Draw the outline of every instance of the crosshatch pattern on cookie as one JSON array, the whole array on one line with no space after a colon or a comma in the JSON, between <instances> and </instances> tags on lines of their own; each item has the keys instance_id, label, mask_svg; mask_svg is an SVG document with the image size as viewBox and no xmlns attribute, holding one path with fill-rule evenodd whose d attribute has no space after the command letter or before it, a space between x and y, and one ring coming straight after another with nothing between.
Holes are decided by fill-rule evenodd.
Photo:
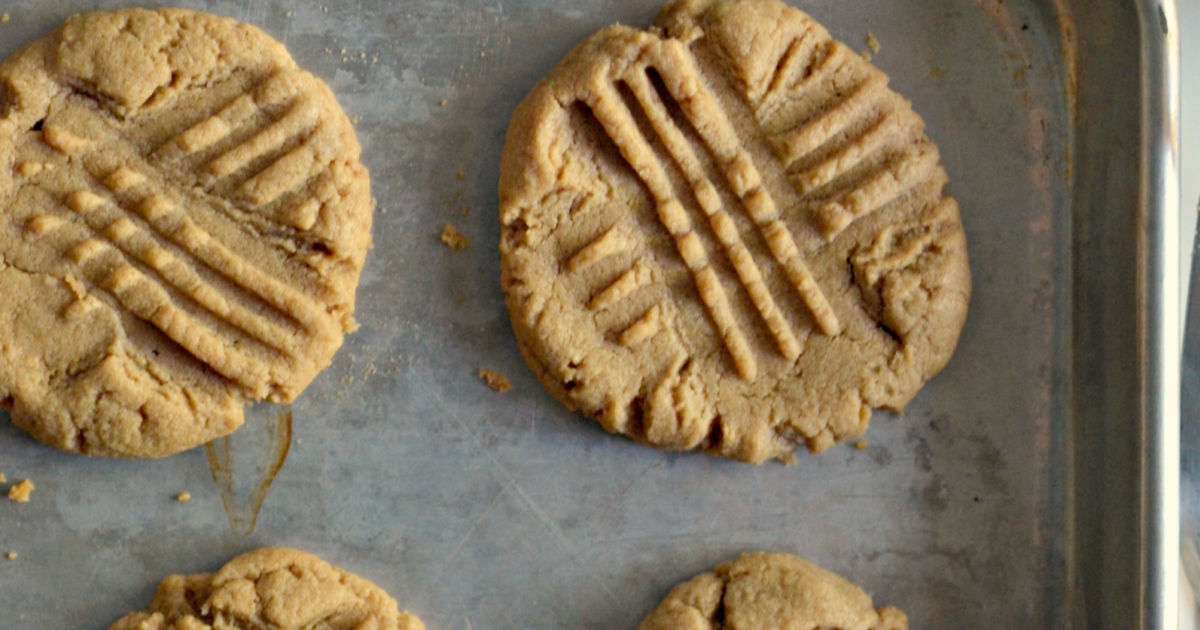
<instances>
[{"instance_id":1,"label":"crosshatch pattern on cookie","mask_svg":"<svg viewBox=\"0 0 1200 630\"><path fill-rule=\"evenodd\" d=\"M6 137L0 151L13 167L0 191L11 200L7 218L23 228L2 247L7 268L43 272L68 284L75 297L59 314L63 322L100 317L114 327L98 387L115 391L132 416L114 420L97 411L42 403L23 393L20 375L6 376L0 390L13 389L14 420L45 441L67 449L100 454L162 455L203 442L234 429L241 421L240 404L252 400L291 401L327 363L353 326L354 291L369 242L372 199L353 130L325 84L296 66L282 46L257 29L203 13L169 10L130 10L79 16L1 65L0 76L18 107L5 107L0 127ZM84 48L111 39L132 50L125 70L77 62ZM120 380L132 369L165 386L154 394ZM76 379L39 388L91 388ZM50 399L72 395L48 390L37 397ZM169 35L158 49L147 45ZM58 252L58 262L41 252Z\"/></svg>"},{"instance_id":2,"label":"crosshatch pattern on cookie","mask_svg":"<svg viewBox=\"0 0 1200 630\"><path fill-rule=\"evenodd\" d=\"M908 630L907 616L898 608L887 606L876 609L870 597L862 588L835 574L793 555L781 553L747 553L675 587L657 608L638 625L637 630L724 630L738 628L836 628L840 630Z\"/></svg>"},{"instance_id":3,"label":"crosshatch pattern on cookie","mask_svg":"<svg viewBox=\"0 0 1200 630\"><path fill-rule=\"evenodd\" d=\"M650 32L616 25L581 43L531 94L513 116L501 178L502 272L515 331L527 360L556 397L615 431L664 448L699 448L750 461L783 456L799 441L816 451L863 433L872 407L901 408L949 358L962 324L971 285L957 204L941 192L947 180L936 147L906 100L887 88L887 78L801 12L771 0L686 0L670 4Z\"/></svg>"}]
</instances>

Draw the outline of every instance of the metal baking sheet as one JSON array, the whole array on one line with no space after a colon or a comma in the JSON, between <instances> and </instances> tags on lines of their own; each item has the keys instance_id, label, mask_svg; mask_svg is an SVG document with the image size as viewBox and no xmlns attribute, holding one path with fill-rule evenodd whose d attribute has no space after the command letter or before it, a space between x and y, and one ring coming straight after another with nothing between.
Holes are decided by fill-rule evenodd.
<instances>
[{"instance_id":1,"label":"metal baking sheet","mask_svg":"<svg viewBox=\"0 0 1200 630\"><path fill-rule=\"evenodd\" d=\"M861 51L869 32L883 45L874 60L923 115L941 150L967 229L976 288L956 357L900 417L877 413L863 453L845 445L791 465L753 467L698 454L663 454L610 435L553 402L525 367L513 340L498 283L496 197L498 157L510 112L523 95L575 42L613 21L645 26L657 12L660 0L197 1L189 5L257 24L287 44L299 63L327 80L357 124L379 205L372 251L359 293L360 329L295 406L291 451L266 498L253 534L233 532L202 448L160 461L110 461L66 455L36 444L6 422L0 425L0 473L37 483L31 504L0 503L0 551L16 550L18 559L0 562L0 627L102 629L123 613L146 605L164 574L213 570L234 554L264 544L302 547L379 583L433 630L503 628L633 628L673 585L747 549L797 552L862 584L877 600L906 610L914 628L1161 628L1162 548L1172 542L1155 501L1170 500L1169 473L1160 467L1163 379L1170 376L1157 314L1179 297L1162 290L1163 164L1155 161L1170 121L1144 114L1169 92L1146 63L1162 56L1175 12L1161 1L989 0L793 0ZM0 54L6 55L76 12L119 5L116 1L0 2ZM516 386L505 396L490 391L474 376L479 367L503 371ZM467 251L452 253L437 237L449 221L471 239ZM234 445L268 432L260 419Z\"/></svg>"}]
</instances>

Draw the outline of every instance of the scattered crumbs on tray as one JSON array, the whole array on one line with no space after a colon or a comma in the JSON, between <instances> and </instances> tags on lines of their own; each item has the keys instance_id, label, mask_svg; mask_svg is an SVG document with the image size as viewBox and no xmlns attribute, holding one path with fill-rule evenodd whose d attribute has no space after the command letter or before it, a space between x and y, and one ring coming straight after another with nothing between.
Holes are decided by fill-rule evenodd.
<instances>
[{"instance_id":1,"label":"scattered crumbs on tray","mask_svg":"<svg viewBox=\"0 0 1200 630\"><path fill-rule=\"evenodd\" d=\"M341 377L339 381L343 384L349 385L354 383L355 378L352 374L348 374Z\"/></svg>"},{"instance_id":2,"label":"scattered crumbs on tray","mask_svg":"<svg viewBox=\"0 0 1200 630\"><path fill-rule=\"evenodd\" d=\"M508 378L503 374L498 372L480 368L477 375L493 390L500 393L506 393L512 389L512 385Z\"/></svg>"},{"instance_id":3,"label":"scattered crumbs on tray","mask_svg":"<svg viewBox=\"0 0 1200 630\"><path fill-rule=\"evenodd\" d=\"M16 560L19 554L14 550L9 550L5 555L6 559L10 561Z\"/></svg>"},{"instance_id":4,"label":"scattered crumbs on tray","mask_svg":"<svg viewBox=\"0 0 1200 630\"><path fill-rule=\"evenodd\" d=\"M8 493L8 498L13 501L20 503L29 503L31 495L35 488L34 484L30 479L26 479L21 482L11 487Z\"/></svg>"},{"instance_id":5,"label":"scattered crumbs on tray","mask_svg":"<svg viewBox=\"0 0 1200 630\"><path fill-rule=\"evenodd\" d=\"M447 223L443 229L441 235L441 241L450 248L456 251L460 251L466 249L469 244L468 238L464 235L451 223Z\"/></svg>"},{"instance_id":6,"label":"scattered crumbs on tray","mask_svg":"<svg viewBox=\"0 0 1200 630\"><path fill-rule=\"evenodd\" d=\"M868 446L868 442L864 439L860 439L854 443L854 447L859 451L863 451L867 450Z\"/></svg>"},{"instance_id":7,"label":"scattered crumbs on tray","mask_svg":"<svg viewBox=\"0 0 1200 630\"><path fill-rule=\"evenodd\" d=\"M191 497L190 492L184 491L179 493L175 496L175 500L179 503L186 503L190 501Z\"/></svg>"},{"instance_id":8,"label":"scattered crumbs on tray","mask_svg":"<svg viewBox=\"0 0 1200 630\"><path fill-rule=\"evenodd\" d=\"M367 365L363 372L363 378L368 378L372 376L377 373L377 369L374 363L372 363Z\"/></svg>"},{"instance_id":9,"label":"scattered crumbs on tray","mask_svg":"<svg viewBox=\"0 0 1200 630\"><path fill-rule=\"evenodd\" d=\"M868 32L866 39L866 43L872 54L878 54L880 50L881 46L879 40L875 37L873 33Z\"/></svg>"}]
</instances>

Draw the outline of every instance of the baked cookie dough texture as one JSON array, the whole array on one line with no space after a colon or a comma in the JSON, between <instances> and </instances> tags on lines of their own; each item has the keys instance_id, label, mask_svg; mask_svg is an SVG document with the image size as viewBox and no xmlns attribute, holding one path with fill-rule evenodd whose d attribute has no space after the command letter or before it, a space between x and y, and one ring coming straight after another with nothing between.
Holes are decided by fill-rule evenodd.
<instances>
[{"instance_id":1,"label":"baked cookie dough texture","mask_svg":"<svg viewBox=\"0 0 1200 630\"><path fill-rule=\"evenodd\" d=\"M399 610L396 601L371 582L333 566L308 553L286 548L264 548L236 557L214 574L172 575L162 581L148 611L129 613L110 626L110 630L423 630L423 623L413 615Z\"/></svg>"},{"instance_id":2,"label":"baked cookie dough texture","mask_svg":"<svg viewBox=\"0 0 1200 630\"><path fill-rule=\"evenodd\" d=\"M203 13L161 8L80 14L0 64L0 381L0 401L11 410L12 421L40 440L69 451L110 456L164 456L226 435L243 423L243 406L252 401L291 402L330 361L353 322L355 290L369 244L373 202L354 131L326 84L296 66L283 46L257 28Z\"/></svg>"},{"instance_id":3,"label":"baked cookie dough texture","mask_svg":"<svg viewBox=\"0 0 1200 630\"><path fill-rule=\"evenodd\" d=\"M662 449L699 449L749 462L788 458L799 443L816 452L865 432L873 407L900 410L951 357L965 319L971 287L966 245L957 203L942 193L947 181L937 149L909 102L888 88L888 78L805 14L776 0L681 0L668 4L649 31L614 25L580 43L532 90L513 115L502 159L500 194L502 280L515 334L526 360L548 390L567 407L581 410L608 430Z\"/></svg>"},{"instance_id":4,"label":"baked cookie dough texture","mask_svg":"<svg viewBox=\"0 0 1200 630\"><path fill-rule=\"evenodd\" d=\"M660 605L638 626L638 630L801 630L823 629L850 630L908 630L907 618L900 610L890 607L875 609L870 598L861 588L830 572L792 555L776 553L752 553L720 565L712 572L703 574L674 588Z\"/></svg>"}]
</instances>

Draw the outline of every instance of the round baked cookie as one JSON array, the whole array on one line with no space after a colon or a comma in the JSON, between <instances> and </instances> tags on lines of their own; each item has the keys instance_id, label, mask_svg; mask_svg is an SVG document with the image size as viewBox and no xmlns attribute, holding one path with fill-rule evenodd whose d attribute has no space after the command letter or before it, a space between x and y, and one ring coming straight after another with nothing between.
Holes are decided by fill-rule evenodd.
<instances>
[{"instance_id":1,"label":"round baked cookie","mask_svg":"<svg viewBox=\"0 0 1200 630\"><path fill-rule=\"evenodd\" d=\"M875 609L871 599L861 588L834 574L795 556L779 553L751 553L717 566L714 572L703 574L674 588L660 605L638 625L638 630L808 630L816 628L828 628L840 630L907 630L908 624L905 614L892 606Z\"/></svg>"},{"instance_id":2,"label":"round baked cookie","mask_svg":"<svg viewBox=\"0 0 1200 630\"><path fill-rule=\"evenodd\" d=\"M425 630L422 621L407 612L401 612L395 600L373 583L331 565L308 553L286 548L264 548L236 557L214 574L172 575L162 581L148 611L129 613L110 626L108 630L305 630L319 628L327 630Z\"/></svg>"},{"instance_id":3,"label":"round baked cookie","mask_svg":"<svg viewBox=\"0 0 1200 630\"><path fill-rule=\"evenodd\" d=\"M907 100L887 88L888 78L802 12L775 0L682 0L668 4L648 32L617 24L579 43L526 97L512 116L501 163L500 200L502 282L518 345L538 378L568 408L581 410L608 430L666 450L698 449L754 463L788 457L800 442L815 452L864 433L873 407L900 410L951 357L964 322L971 289L966 244L956 202L942 193L947 180L936 148Z\"/></svg>"},{"instance_id":4,"label":"round baked cookie","mask_svg":"<svg viewBox=\"0 0 1200 630\"><path fill-rule=\"evenodd\" d=\"M0 64L0 381L0 402L10 409L13 422L42 441L67 450L109 456L164 456L226 435L243 423L243 406L252 401L290 402L326 367L354 322L355 289L369 244L373 200L353 128L325 83L297 67L283 46L255 27L195 11L134 9L78 15Z\"/></svg>"}]
</instances>

